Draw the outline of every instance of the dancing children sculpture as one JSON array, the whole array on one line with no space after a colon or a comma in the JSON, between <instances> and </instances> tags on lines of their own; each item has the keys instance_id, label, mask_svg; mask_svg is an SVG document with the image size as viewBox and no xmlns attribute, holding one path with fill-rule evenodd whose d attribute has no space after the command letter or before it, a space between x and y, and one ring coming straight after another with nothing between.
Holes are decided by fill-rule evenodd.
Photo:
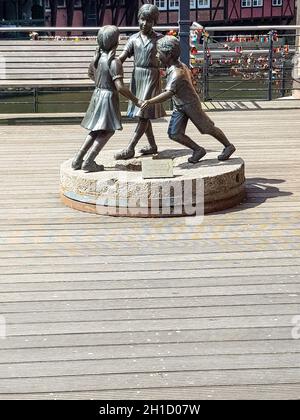
<instances>
[{"instance_id":1,"label":"dancing children sculpture","mask_svg":"<svg viewBox=\"0 0 300 420\"><path fill-rule=\"evenodd\" d=\"M101 171L105 168L101 165L96 164L95 159L104 146L113 135L115 131L122 129L119 99L119 93L131 100L137 107L140 103L138 100L123 83L123 69L121 61L115 57L116 49L118 45L119 37L119 31L117 27L113 26L104 26L99 30L97 38L98 46L93 65L93 69L89 68L89 75L95 82L96 86L87 111L81 125L90 131L84 143L72 162L72 167L76 170L81 169L87 172Z\"/></svg>"},{"instance_id":2,"label":"dancing children sculpture","mask_svg":"<svg viewBox=\"0 0 300 420\"><path fill-rule=\"evenodd\" d=\"M179 58L180 54L180 45L178 39L172 36L165 36L159 40L157 44L159 59L163 66L167 67L167 84L164 92L159 95L144 102L141 109L144 111L151 105L161 103L171 98L173 99L174 109L169 125L168 134L171 139L193 150L193 155L187 160L191 163L196 163L206 154L206 150L195 142L189 137L185 133L188 121L190 119L193 123L202 134L209 134L223 144L224 148L222 152L217 158L221 161L225 161L233 154L236 149L229 141L221 129L217 128L212 121L202 109L198 95L194 88L191 77L190 71L186 65L180 62Z\"/></svg>"},{"instance_id":3,"label":"dancing children sculpture","mask_svg":"<svg viewBox=\"0 0 300 420\"><path fill-rule=\"evenodd\" d=\"M156 46L158 39L163 36L153 31L153 26L157 22L159 15L159 10L155 5L149 4L144 4L140 9L138 15L140 31L130 37L119 59L123 62L129 57L134 56L134 69L131 82L131 91L141 100L147 100L161 93L161 87L160 72ZM115 159L129 159L134 157L136 145L145 133L150 145L142 149L141 153L146 155L157 153L157 147L152 128L151 120L160 118L166 115L162 105L158 103L142 111L133 103L129 103L128 112L129 117L138 117L139 121L132 139L128 145L127 148L116 154Z\"/></svg>"}]
</instances>

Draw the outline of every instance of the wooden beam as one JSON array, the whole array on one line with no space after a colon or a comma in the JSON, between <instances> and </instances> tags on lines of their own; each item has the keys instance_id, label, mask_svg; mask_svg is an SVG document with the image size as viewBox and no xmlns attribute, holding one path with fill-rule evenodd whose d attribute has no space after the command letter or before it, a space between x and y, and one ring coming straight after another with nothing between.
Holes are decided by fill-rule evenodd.
<instances>
[{"instance_id":1,"label":"wooden beam","mask_svg":"<svg viewBox=\"0 0 300 420\"><path fill-rule=\"evenodd\" d=\"M57 0L50 0L51 17L51 27L56 26L57 14Z\"/></svg>"}]
</instances>

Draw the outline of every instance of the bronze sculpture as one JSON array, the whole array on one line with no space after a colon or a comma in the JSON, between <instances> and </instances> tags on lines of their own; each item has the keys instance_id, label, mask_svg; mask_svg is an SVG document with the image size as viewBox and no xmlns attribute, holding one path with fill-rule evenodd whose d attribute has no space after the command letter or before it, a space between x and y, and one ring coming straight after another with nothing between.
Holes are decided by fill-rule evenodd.
<instances>
[{"instance_id":1,"label":"bronze sculpture","mask_svg":"<svg viewBox=\"0 0 300 420\"><path fill-rule=\"evenodd\" d=\"M202 134L209 134L223 144L224 148L222 152L217 158L221 161L225 161L233 154L236 149L229 141L221 129L217 128L214 123L203 110L197 93L193 85L190 71L186 65L180 62L179 58L180 54L180 45L178 39L173 36L165 36L159 40L157 44L159 59L164 66L168 68L167 75L167 85L165 91L156 97L146 100L142 106L142 111L155 104L162 103L172 97L174 108L168 130L168 134L171 139L193 150L193 155L187 160L191 163L196 163L206 154L206 150L195 142L189 137L185 133L188 121L190 119Z\"/></svg>"},{"instance_id":2,"label":"bronze sculpture","mask_svg":"<svg viewBox=\"0 0 300 420\"><path fill-rule=\"evenodd\" d=\"M90 132L81 148L73 160L72 167L76 170L81 169L87 172L98 171L102 171L104 167L95 163L95 159L104 146L113 135L115 131L122 129L119 99L118 93L120 93L129 99L137 106L141 103L138 100L123 83L123 69L121 61L115 57L116 50L119 40L119 31L117 27L113 26L104 26L99 30L97 38L98 46L93 63L89 70L89 75L95 82L96 87L94 91L86 114L81 124L84 128L88 129Z\"/></svg>"},{"instance_id":3,"label":"bronze sculpture","mask_svg":"<svg viewBox=\"0 0 300 420\"><path fill-rule=\"evenodd\" d=\"M153 31L153 27L157 22L159 15L159 11L157 7L151 4L144 4L140 9L138 15L140 31L130 37L119 59L123 62L129 57L134 56L135 64L131 82L131 91L142 101L147 100L158 95L161 91L160 72L156 46L157 41L163 36ZM158 103L143 110L138 109L135 104L129 102L128 113L128 117L138 117L139 121L133 137L127 147L115 156L116 159L129 159L134 157L136 145L145 133L149 143L149 145L141 150L142 155L153 154L157 153L157 147L152 128L151 120L160 118L166 115L162 105Z\"/></svg>"}]
</instances>

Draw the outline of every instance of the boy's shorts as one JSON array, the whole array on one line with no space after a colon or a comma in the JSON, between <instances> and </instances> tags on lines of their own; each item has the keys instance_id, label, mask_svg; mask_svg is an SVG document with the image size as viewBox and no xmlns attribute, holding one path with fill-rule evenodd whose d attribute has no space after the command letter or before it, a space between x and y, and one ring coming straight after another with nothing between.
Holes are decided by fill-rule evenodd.
<instances>
[{"instance_id":1,"label":"boy's shorts","mask_svg":"<svg viewBox=\"0 0 300 420\"><path fill-rule=\"evenodd\" d=\"M203 110L201 106L201 103L197 101L193 103L187 104L179 107L177 106L173 112L170 121L168 130L168 134L170 138L174 137L178 134L184 134L185 132L189 118L197 128L202 134L210 134L214 127L214 123L207 115Z\"/></svg>"}]
</instances>

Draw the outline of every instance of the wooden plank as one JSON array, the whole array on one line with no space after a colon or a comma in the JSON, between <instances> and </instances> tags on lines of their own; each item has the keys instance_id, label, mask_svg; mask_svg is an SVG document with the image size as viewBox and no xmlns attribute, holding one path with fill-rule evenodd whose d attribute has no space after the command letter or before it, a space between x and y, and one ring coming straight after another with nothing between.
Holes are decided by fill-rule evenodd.
<instances>
[{"instance_id":1,"label":"wooden plank","mask_svg":"<svg viewBox=\"0 0 300 420\"><path fill-rule=\"evenodd\" d=\"M67 399L74 400L118 400L122 399L127 400L160 400L163 394L166 400L235 400L239 398L246 400L264 400L268 399L275 400L299 400L299 384L285 384L273 385L259 385L219 386L209 387L205 386L201 387L181 387L145 388L128 390L124 389L120 390L107 390L67 392L61 392L25 394L17 394L17 398L23 400L34 399L39 400L50 399L63 400ZM2 394L2 399L14 399L13 394Z\"/></svg>"},{"instance_id":2,"label":"wooden plank","mask_svg":"<svg viewBox=\"0 0 300 420\"><path fill-rule=\"evenodd\" d=\"M240 252L229 252L209 253L204 252L200 256L195 252L194 254L184 253L179 256L173 254L163 253L149 254L138 254L138 249L134 255L128 254L115 256L103 255L99 249L93 256L89 250L82 253L74 252L70 255L69 251L65 253L65 257L59 249L56 255L39 255L36 253L32 256L27 256L20 252L17 259L9 252L3 255L3 251L0 251L0 267L10 266L29 265L35 266L52 264L65 265L84 263L89 264L99 263L100 264L113 264L120 267L126 264L135 264L166 263L172 263L180 262L191 263L208 260L213 261L221 261L226 259L233 264L242 259L244 262L249 260L253 263L254 261L258 263L266 261L271 257L271 261L275 259L286 262L293 261L299 254L300 244L298 248L288 251L276 251Z\"/></svg>"},{"instance_id":3,"label":"wooden plank","mask_svg":"<svg viewBox=\"0 0 300 420\"><path fill-rule=\"evenodd\" d=\"M86 69L77 68L69 69L58 69L49 67L48 71L45 69L37 69L39 74L36 74L35 79L38 80L43 79L49 81L52 79L62 79L62 80L74 78L79 79L85 79L83 78L89 79L87 73ZM28 71L24 70L20 73L19 71L11 70L6 73L6 80L32 80L32 71ZM127 73L124 71L124 77L127 77ZM130 75L129 71L128 75Z\"/></svg>"},{"instance_id":4,"label":"wooden plank","mask_svg":"<svg viewBox=\"0 0 300 420\"><path fill-rule=\"evenodd\" d=\"M43 46L44 48L55 46L55 47L74 46L96 46L97 42L96 37L92 39L87 40L81 39L79 41L73 40L40 40L36 41L32 40L0 40L0 48L5 47L25 47L29 46L31 48L39 47ZM127 41L128 37L126 36L121 36L119 40L119 47L124 45Z\"/></svg>"},{"instance_id":5,"label":"wooden plank","mask_svg":"<svg viewBox=\"0 0 300 420\"><path fill-rule=\"evenodd\" d=\"M47 69L48 67L63 68L84 68L87 72L87 67L91 60L77 60L70 60L63 62L64 61L59 62L54 60L50 60L46 62L31 62L25 61L27 62L22 61L22 71L20 68L20 63L16 61L11 60L7 60L5 65L6 69L6 72L11 71L10 69L18 69L20 72L27 69L33 69L37 68L42 69ZM132 69L132 64L126 61L123 65L123 69Z\"/></svg>"},{"instance_id":6,"label":"wooden plank","mask_svg":"<svg viewBox=\"0 0 300 420\"><path fill-rule=\"evenodd\" d=\"M232 346L231 354L237 351L241 351L239 345L243 345L254 346L258 345L273 346L273 348L279 348L279 342L283 343L291 342L291 334L290 327L261 327L259 328L229 329L185 330L170 330L166 331L148 330L146 334L140 331L82 333L74 334L53 334L10 336L8 340L1 340L0 344L1 350L10 349L16 349L13 353L22 357L22 349L40 349L46 352L50 348L63 348L68 347L77 351L78 347L87 348L94 346L98 348L98 351L104 351L108 345L114 348L118 346L130 348L139 352L140 346L156 345L160 348L164 345L194 345L200 348L197 344L208 345L210 349L219 344L224 344L225 355L227 346ZM297 349L297 343L293 342L293 348Z\"/></svg>"},{"instance_id":7,"label":"wooden plank","mask_svg":"<svg viewBox=\"0 0 300 420\"><path fill-rule=\"evenodd\" d=\"M61 284L60 277L56 280L51 280L50 275L46 284L41 274L31 274L31 278L23 274L19 275L1 275L1 283L6 293L15 291L26 292L46 291L83 290L106 290L129 289L139 289L137 288L153 289L170 287L170 289L175 288L180 288L182 285L182 279L184 279L186 288L222 286L257 285L266 285L275 284L279 285L294 284L299 279L299 275L287 275L263 276L259 277L255 276L240 277L220 276L217 280L212 277L203 277L189 276L188 272L181 279L179 275L175 273L172 277L166 277L162 276L161 280L147 276L141 275L141 280L137 285L136 280L136 276L127 275L125 280L118 279L117 276L109 275L102 275L99 280L93 272L91 276L89 273L83 276L78 275L73 279L68 278ZM272 276L274 279L272 283Z\"/></svg>"},{"instance_id":8,"label":"wooden plank","mask_svg":"<svg viewBox=\"0 0 300 420\"><path fill-rule=\"evenodd\" d=\"M21 63L26 67L30 64L35 65L41 65L42 63L46 64L51 63L62 63L66 65L70 63L77 62L84 63L82 64L87 65L90 63L93 56L72 56L68 56L67 61L64 56L51 56L47 57L42 55L39 58L38 63L35 57L27 56L26 59L22 57L17 56L5 56L5 60L7 67L12 63L16 63L14 64ZM133 59L127 59L123 64L124 67L128 66L132 66L133 62Z\"/></svg>"},{"instance_id":9,"label":"wooden plank","mask_svg":"<svg viewBox=\"0 0 300 420\"><path fill-rule=\"evenodd\" d=\"M59 73L63 74L67 72L67 71L62 69L63 68L56 68L55 65L51 65L53 66L48 66L48 68L39 68L39 66L35 67L37 68L40 74L47 74L47 72L51 74L55 73ZM17 68L13 69L11 69L7 70L6 74L6 78L8 75L17 75L22 78L24 74L28 74L32 76L32 70L27 71L27 69L21 68L23 69ZM68 69L69 74L73 73L77 73L78 74L83 73L85 76L87 73L87 68L85 67L80 67L78 68L75 64L72 68Z\"/></svg>"},{"instance_id":10,"label":"wooden plank","mask_svg":"<svg viewBox=\"0 0 300 420\"><path fill-rule=\"evenodd\" d=\"M93 82L89 79L71 80L34 80L26 80L26 84L24 80L0 80L0 87L9 88L18 87L24 88L43 87L47 87L51 88L56 87L75 87L94 86Z\"/></svg>"},{"instance_id":11,"label":"wooden plank","mask_svg":"<svg viewBox=\"0 0 300 420\"><path fill-rule=\"evenodd\" d=\"M80 333L111 332L140 331L156 330L158 331L204 329L251 328L283 327L292 326L291 315L281 315L271 316L266 315L262 316L224 317L219 317L214 319L208 318L188 318L180 319L173 318L169 319L129 320L125 320L115 319L111 321L88 321L79 323L77 322L66 322L15 324L9 325L9 335L28 335L55 334ZM60 300L60 293L55 292L52 296ZM111 292L110 298L116 298Z\"/></svg>"},{"instance_id":12,"label":"wooden plank","mask_svg":"<svg viewBox=\"0 0 300 420\"><path fill-rule=\"evenodd\" d=\"M20 393L27 394L46 392L61 392L97 390L101 390L140 389L147 387L165 387L206 386L208 387L226 385L229 383L233 385L256 385L281 384L299 384L299 380L300 368L281 368L279 369L254 369L215 371L207 371L205 375L203 371L185 372L168 372L166 369L167 376L160 373L154 374L154 372L148 373L116 374L112 375L95 375L55 377L42 378L14 379L2 379L0 385L0 392L5 394Z\"/></svg>"},{"instance_id":13,"label":"wooden plank","mask_svg":"<svg viewBox=\"0 0 300 420\"><path fill-rule=\"evenodd\" d=\"M39 82L40 79L45 80L49 83L50 80L55 79L61 80L76 79L76 80L85 78L88 79L88 77L85 72L78 74L79 73L74 74L67 72L63 72L57 73L51 72L51 68L48 73L43 74L39 73L35 74L35 80ZM21 80L25 81L25 85L26 84L26 80L31 80L33 75L31 74L33 73L24 73L20 75L18 74L12 74L8 73L7 75L6 73L6 80L10 81L11 80L15 80L19 81Z\"/></svg>"},{"instance_id":14,"label":"wooden plank","mask_svg":"<svg viewBox=\"0 0 300 420\"><path fill-rule=\"evenodd\" d=\"M175 266L171 270L169 267L148 269L139 267L130 270L126 276L127 279L139 279L138 275L142 279L149 279L157 277L157 272L161 273L162 278L171 278L179 276L202 277L229 276L231 270L232 276L253 275L260 275L261 271L261 267L253 267L253 265L248 266L234 267L234 264L229 265L225 268L216 268L213 263L211 267L207 267L199 273L199 268L190 269L186 270ZM6 276L20 274L34 274L46 276L51 276L54 272L56 276L65 275L65 281L71 280L73 275L83 276L90 275L96 280L97 276L101 276L108 280L116 277L125 276L126 268L110 267L105 267L105 264L96 265L92 264L85 267L84 265L74 265L70 267L58 266L53 271L53 266L48 266L10 267L2 268L1 274ZM271 265L264 268L264 275L276 275L285 274L294 275L299 274L299 265L290 267L290 264L274 266ZM277 286L276 293L280 290L285 290L289 288L293 288L293 286L282 285L282 287L274 285L274 291ZM272 291L273 289L270 285Z\"/></svg>"},{"instance_id":15,"label":"wooden plank","mask_svg":"<svg viewBox=\"0 0 300 420\"><path fill-rule=\"evenodd\" d=\"M42 301L32 302L28 301L22 302L1 302L1 307L4 313L8 314L10 313L53 312L66 310L66 308L70 311L83 311L88 310L92 311L99 310L109 310L113 309L118 310L124 309L128 310L135 309L183 308L182 307L192 308L195 307L212 307L216 308L220 306L228 307L237 306L241 306L245 307L254 305L295 304L299 304L299 295L295 293L293 294L274 294L238 295L238 301L236 295L228 296L195 296L189 297L179 296L151 297L138 299L133 297L115 300L112 298L98 300L92 299L70 300L59 300L47 301L47 305ZM290 329L287 337L291 336ZM4 347L5 342L1 343Z\"/></svg>"},{"instance_id":16,"label":"wooden plank","mask_svg":"<svg viewBox=\"0 0 300 420\"><path fill-rule=\"evenodd\" d=\"M299 303L288 306L284 304L280 305L267 305L263 306L257 305L226 306L225 308L213 306L197 307L198 306L189 307L161 308L149 309L145 308L139 309L122 309L83 311L70 312L70 309L58 313L51 311L37 314L36 312L23 314L17 313L11 313L7 314L2 311L3 316L6 318L7 325L16 324L51 323L60 322L77 322L100 321L113 321L116 317L120 320L148 320L156 317L162 319L195 318L209 317L213 318L226 317L230 312L232 317L249 316L262 316L291 315L292 318L298 312Z\"/></svg>"},{"instance_id":17,"label":"wooden plank","mask_svg":"<svg viewBox=\"0 0 300 420\"><path fill-rule=\"evenodd\" d=\"M265 369L263 370L288 368L292 372L294 369L300 373L300 360L299 353L294 354L278 354L275 356L271 354L239 355L220 355L216 358L210 355L202 356L194 356L188 354L188 358L183 356L171 357L173 356L143 357L124 358L110 357L107 359L62 361L61 359L47 362L40 361L37 363L21 363L15 364L13 372L7 365L0 365L0 373L1 383L8 379L17 380L21 383L23 378L25 382L36 379L55 377L62 379L70 376L74 377L82 375L83 371L85 376L92 375L123 374L138 373L157 373L163 371L175 373L180 372L188 377L191 371L197 371L205 375L206 370L210 372L217 371L224 372L227 370L240 370L249 369L253 370ZM214 365L210 362L214 358Z\"/></svg>"},{"instance_id":18,"label":"wooden plank","mask_svg":"<svg viewBox=\"0 0 300 420\"><path fill-rule=\"evenodd\" d=\"M92 50L80 51L70 51L58 50L54 51L49 50L45 51L31 51L29 56L37 58L40 57L44 57L46 58L51 56L52 57L65 57L66 59L69 57L89 57L93 58L93 52ZM27 57L28 55L28 51L14 51L10 53L9 54L10 57L16 56L17 57Z\"/></svg>"},{"instance_id":19,"label":"wooden plank","mask_svg":"<svg viewBox=\"0 0 300 420\"><path fill-rule=\"evenodd\" d=\"M70 346L57 347L27 348L17 349L12 352L11 349L4 350L0 349L1 359L7 363L1 363L0 367L4 366L7 373L8 364L13 363L19 364L32 363L34 368L34 364L38 362L44 362L46 367L47 362L95 361L126 359L152 359L161 358L194 357L216 356L216 355L232 357L234 355L240 356L244 355L246 359L256 355L260 356L264 355L271 356L274 361L274 355L279 354L283 361L287 355L292 356L295 363L299 354L300 346L299 342L292 342L292 340L271 340L266 342L262 341L229 341L224 343L220 342L192 342L188 343L184 342L178 343L171 342L147 344L141 344L137 346L117 345L110 345L102 346L96 345ZM0 377L5 377L3 369L0 373ZM15 377L15 371L11 374ZM76 351L72 351L75 347Z\"/></svg>"},{"instance_id":20,"label":"wooden plank","mask_svg":"<svg viewBox=\"0 0 300 420\"><path fill-rule=\"evenodd\" d=\"M51 80L64 86L68 85L68 80L77 79L88 79L86 72L83 65L85 61L87 66L93 55L96 45L96 41L88 41L83 43L71 41L54 42L48 41L16 41L14 42L4 41L0 43L0 52L4 59L8 64L5 76L6 83L0 80L0 87L12 87L16 84L22 85L22 82L27 80L27 87L37 87L41 86L39 81L46 82L47 86L51 86ZM132 65L128 62L124 64L125 72L125 78L130 78L130 74L126 74L127 65L132 72ZM76 72L73 63L80 61L82 70ZM32 71L23 71L28 68L37 70L34 83L32 80ZM117 51L118 55L122 50L126 39L122 39ZM68 69L67 71L59 70L55 66L57 62L66 65L61 69ZM54 70L49 72L50 62L54 66ZM77 80L77 85L82 85L82 80ZM22 70L19 69L22 62ZM30 52L30 56L28 58L28 52ZM11 63L15 63L14 67ZM44 63L41 67L40 63Z\"/></svg>"},{"instance_id":21,"label":"wooden plank","mask_svg":"<svg viewBox=\"0 0 300 420\"><path fill-rule=\"evenodd\" d=\"M34 45L31 44L27 45L16 45L4 46L0 44L0 53L9 55L18 52L42 52L40 53L55 51L53 52L62 51L70 52L77 51L95 51L97 44L85 45L76 44L66 45L54 45L50 44L46 46Z\"/></svg>"}]
</instances>

